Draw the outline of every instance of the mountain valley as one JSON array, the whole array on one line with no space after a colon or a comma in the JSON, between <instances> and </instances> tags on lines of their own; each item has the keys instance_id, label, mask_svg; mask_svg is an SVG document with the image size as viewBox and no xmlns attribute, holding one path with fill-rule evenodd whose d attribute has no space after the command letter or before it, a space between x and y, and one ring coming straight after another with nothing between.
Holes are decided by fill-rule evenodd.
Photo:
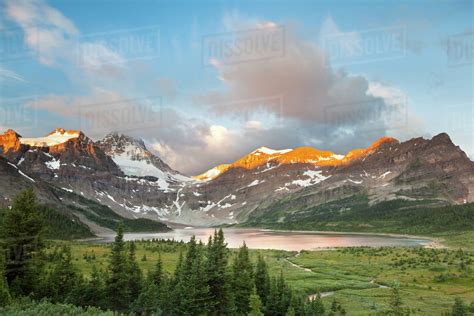
<instances>
[{"instance_id":1,"label":"mountain valley","mask_svg":"<svg viewBox=\"0 0 474 316\"><path fill-rule=\"evenodd\" d=\"M94 221L77 210L77 204L92 204L110 208L120 217L132 220L142 218L160 221L170 226L199 226L264 224L293 222L292 229L331 228L335 225L325 214L329 211L340 214L349 212L351 208L368 209L382 205L395 209L410 207L435 207L468 204L474 202L474 164L460 148L452 143L448 135L443 133L430 139L416 138L404 142L388 137L381 138L365 149L355 149L343 155L307 147L279 150L261 147L232 163L221 165L194 177L186 176L173 169L148 149L143 141L124 135L112 133L95 142L80 131L57 129L47 136L38 138L24 138L11 129L0 136L0 162L8 176L3 177L1 199L6 206L17 191L28 186L34 186L41 201L54 207L67 210L89 227L98 226L111 229L111 224L98 220ZM302 225L301 220L312 218L311 225ZM101 231L96 227L92 231Z\"/></svg>"}]
</instances>

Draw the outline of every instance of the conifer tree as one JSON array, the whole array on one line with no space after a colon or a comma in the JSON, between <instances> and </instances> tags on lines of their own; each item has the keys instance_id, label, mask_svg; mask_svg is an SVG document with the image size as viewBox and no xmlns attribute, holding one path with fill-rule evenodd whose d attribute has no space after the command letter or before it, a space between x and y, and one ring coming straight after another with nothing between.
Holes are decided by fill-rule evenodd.
<instances>
[{"instance_id":1,"label":"conifer tree","mask_svg":"<svg viewBox=\"0 0 474 316\"><path fill-rule=\"evenodd\" d=\"M123 237L123 225L121 222L117 229L117 234L113 243L110 258L108 269L108 276L106 284L106 290L109 307L113 310L121 312L127 311L131 301L131 298L129 284L129 278L128 274L129 270L128 259L126 254L125 243Z\"/></svg>"},{"instance_id":2,"label":"conifer tree","mask_svg":"<svg viewBox=\"0 0 474 316\"><path fill-rule=\"evenodd\" d=\"M270 282L270 289L266 308L265 313L269 315L284 315L290 306L292 298L292 294L290 289L287 285L285 281L282 272L278 278L272 278Z\"/></svg>"},{"instance_id":3,"label":"conifer tree","mask_svg":"<svg viewBox=\"0 0 474 316\"><path fill-rule=\"evenodd\" d=\"M307 309L306 313L309 315L319 316L323 316L325 312L324 304L323 304L321 296L319 292L318 293L315 299L310 300L310 301L307 305L308 308Z\"/></svg>"},{"instance_id":4,"label":"conifer tree","mask_svg":"<svg viewBox=\"0 0 474 316\"><path fill-rule=\"evenodd\" d=\"M328 316L334 316L339 315L341 316L346 315L345 309L342 306L338 301L334 298L331 304L331 308L328 314Z\"/></svg>"},{"instance_id":5,"label":"conifer tree","mask_svg":"<svg viewBox=\"0 0 474 316\"><path fill-rule=\"evenodd\" d=\"M153 315L160 314L161 312L159 298L159 287L155 283L148 280L146 285L138 297L132 305L132 310L135 314L140 315Z\"/></svg>"},{"instance_id":6,"label":"conifer tree","mask_svg":"<svg viewBox=\"0 0 474 316\"><path fill-rule=\"evenodd\" d=\"M290 306L288 310L285 315L286 316L295 316L296 314L296 312L293 306Z\"/></svg>"},{"instance_id":7,"label":"conifer tree","mask_svg":"<svg viewBox=\"0 0 474 316\"><path fill-rule=\"evenodd\" d=\"M242 248L241 246L235 258L232 266L233 274L233 280L232 285L236 311L239 314L246 314L249 312L250 300L250 296L254 287L253 271L253 267L251 263L247 246L244 241Z\"/></svg>"},{"instance_id":8,"label":"conifer tree","mask_svg":"<svg viewBox=\"0 0 474 316\"><path fill-rule=\"evenodd\" d=\"M278 306L283 312L288 310L289 306L290 306L291 298L292 295L291 290L288 285L287 285L282 272L281 272L279 277L277 281L277 286L279 295L279 299Z\"/></svg>"},{"instance_id":9,"label":"conifer tree","mask_svg":"<svg viewBox=\"0 0 474 316\"><path fill-rule=\"evenodd\" d=\"M389 306L389 312L394 315L398 316L399 315L404 315L403 304L400 293L400 286L398 282L394 282L393 286L392 287L392 292L390 297Z\"/></svg>"},{"instance_id":10,"label":"conifer tree","mask_svg":"<svg viewBox=\"0 0 474 316\"><path fill-rule=\"evenodd\" d=\"M72 260L71 250L69 246L63 245L59 254L59 257L50 274L48 283L50 287L50 297L53 302L65 302L67 297L73 292L74 286L78 280L78 275L73 265Z\"/></svg>"},{"instance_id":11,"label":"conifer tree","mask_svg":"<svg viewBox=\"0 0 474 316\"><path fill-rule=\"evenodd\" d=\"M333 314L331 315L335 315L335 314L337 311L337 307L338 307L336 299L335 298L332 300L330 312Z\"/></svg>"},{"instance_id":12,"label":"conifer tree","mask_svg":"<svg viewBox=\"0 0 474 316\"><path fill-rule=\"evenodd\" d=\"M128 268L129 285L130 293L132 299L138 297L141 291L142 284L143 278L142 272L136 260L136 246L134 242L130 242L129 245Z\"/></svg>"},{"instance_id":13,"label":"conifer tree","mask_svg":"<svg viewBox=\"0 0 474 316\"><path fill-rule=\"evenodd\" d=\"M276 278L272 277L270 282L270 286L269 293L267 299L267 303L265 307L265 313L268 315L281 315L282 311L279 311L278 308L279 300L279 296L280 296L278 291Z\"/></svg>"},{"instance_id":14,"label":"conifer tree","mask_svg":"<svg viewBox=\"0 0 474 316\"><path fill-rule=\"evenodd\" d=\"M202 247L197 244L194 235L188 245L188 249L183 263L181 269L178 282L176 286L175 292L178 291L181 297L177 309L178 315L189 315L206 314L207 308L208 291L209 289L204 274L204 267L202 255Z\"/></svg>"},{"instance_id":15,"label":"conifer tree","mask_svg":"<svg viewBox=\"0 0 474 316\"><path fill-rule=\"evenodd\" d=\"M44 246L43 242L44 224L42 220L34 191L31 188L21 192L15 197L12 207L5 209L3 216L2 226L0 230L1 245L4 250L6 255L5 268L5 275L11 291L14 296L21 295L29 295L38 286L39 276L42 275L42 265L40 259L40 255Z\"/></svg>"},{"instance_id":16,"label":"conifer tree","mask_svg":"<svg viewBox=\"0 0 474 316\"><path fill-rule=\"evenodd\" d=\"M4 257L0 256L0 307L4 306L10 303L11 299L7 282L6 281L5 275L3 258Z\"/></svg>"},{"instance_id":17,"label":"conifer tree","mask_svg":"<svg viewBox=\"0 0 474 316\"><path fill-rule=\"evenodd\" d=\"M224 236L222 229L219 229L219 231L215 231L213 238L208 244L207 249L207 257L206 270L207 284L209 285L210 299L210 315L226 315L234 313L234 303L231 288L231 276L228 270L228 251Z\"/></svg>"},{"instance_id":18,"label":"conifer tree","mask_svg":"<svg viewBox=\"0 0 474 316\"><path fill-rule=\"evenodd\" d=\"M294 315L305 315L305 302L303 297L301 296L292 295L290 306L288 309L287 314Z\"/></svg>"},{"instance_id":19,"label":"conifer tree","mask_svg":"<svg viewBox=\"0 0 474 316\"><path fill-rule=\"evenodd\" d=\"M84 280L81 282L77 282L77 285L69 297L70 297L69 302L73 303L76 305L85 307L89 306L106 308L106 297L105 278L103 272L97 269L97 268L94 264L92 267L92 272L89 280Z\"/></svg>"},{"instance_id":20,"label":"conifer tree","mask_svg":"<svg viewBox=\"0 0 474 316\"><path fill-rule=\"evenodd\" d=\"M163 265L161 257L161 253L159 253L157 262L154 268L149 274L148 276L149 280L159 287L162 285L164 276L163 271Z\"/></svg>"},{"instance_id":21,"label":"conifer tree","mask_svg":"<svg viewBox=\"0 0 474 316\"><path fill-rule=\"evenodd\" d=\"M464 303L462 299L458 297L456 297L454 301L454 302L451 313L452 316L466 316L468 315L468 311L467 307Z\"/></svg>"},{"instance_id":22,"label":"conifer tree","mask_svg":"<svg viewBox=\"0 0 474 316\"><path fill-rule=\"evenodd\" d=\"M182 299L182 294L178 288L181 278L181 272L183 264L183 255L182 251L180 251L178 259L173 276L170 281L168 285L169 299L162 304L164 310L168 312L172 315L176 313L178 309L179 310Z\"/></svg>"},{"instance_id":23,"label":"conifer tree","mask_svg":"<svg viewBox=\"0 0 474 316\"><path fill-rule=\"evenodd\" d=\"M267 264L263 258L261 254L259 254L257 260L255 275L255 279L256 293L260 298L264 307L267 305L267 299L269 294L270 288L270 277L268 272L268 268Z\"/></svg>"},{"instance_id":24,"label":"conifer tree","mask_svg":"<svg viewBox=\"0 0 474 316\"><path fill-rule=\"evenodd\" d=\"M163 305L167 302L169 298L169 292L167 288L168 284L167 283L168 281L164 273L163 268L163 263L161 257L161 253L159 253L157 262L153 270L149 272L148 277L146 290L150 292L151 291L149 288L151 282L156 286L158 298L157 296L157 302L161 310L165 309Z\"/></svg>"},{"instance_id":25,"label":"conifer tree","mask_svg":"<svg viewBox=\"0 0 474 316\"><path fill-rule=\"evenodd\" d=\"M88 306L105 307L106 297L105 279L103 271L98 269L95 265L92 268L91 278L88 283L88 287L90 299L89 300Z\"/></svg>"},{"instance_id":26,"label":"conifer tree","mask_svg":"<svg viewBox=\"0 0 474 316\"><path fill-rule=\"evenodd\" d=\"M261 302L260 297L256 294L256 290L254 287L253 290L250 296L249 303L249 311L248 315L251 316L262 316L264 315L261 310Z\"/></svg>"}]
</instances>

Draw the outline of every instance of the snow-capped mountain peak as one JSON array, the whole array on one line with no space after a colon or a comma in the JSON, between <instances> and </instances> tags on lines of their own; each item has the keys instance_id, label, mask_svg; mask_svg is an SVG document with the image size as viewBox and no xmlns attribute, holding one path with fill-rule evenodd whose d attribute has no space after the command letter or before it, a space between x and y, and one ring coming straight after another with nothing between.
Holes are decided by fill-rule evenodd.
<instances>
[{"instance_id":1,"label":"snow-capped mountain peak","mask_svg":"<svg viewBox=\"0 0 474 316\"><path fill-rule=\"evenodd\" d=\"M58 145L66 142L71 139L77 138L81 136L81 132L76 130L65 130L61 128L56 128L55 130L44 137L32 138L26 138L20 137L20 143L22 144L29 145L35 147L48 147Z\"/></svg>"},{"instance_id":2,"label":"snow-capped mountain peak","mask_svg":"<svg viewBox=\"0 0 474 316\"><path fill-rule=\"evenodd\" d=\"M171 168L158 157L148 150L143 140L134 138L126 135L115 133L110 133L101 140L96 143L105 153L111 157L114 162L118 165L125 175L143 177L148 176L152 176L165 181L177 182L190 181L191 179L180 174Z\"/></svg>"},{"instance_id":3,"label":"snow-capped mountain peak","mask_svg":"<svg viewBox=\"0 0 474 316\"><path fill-rule=\"evenodd\" d=\"M365 149L356 149L349 152L345 155L337 154L329 151L316 149L311 147L298 147L294 149L288 149L276 150L266 147L260 147L230 164L226 164L220 165L194 177L195 179L203 181L208 181L216 178L229 170L239 168L250 170L261 168L273 168L272 164L274 165L297 164L307 164L315 166L338 166L366 156L374 152L383 144L388 143L399 142L395 139L390 137L382 137L374 142L372 145Z\"/></svg>"}]
</instances>

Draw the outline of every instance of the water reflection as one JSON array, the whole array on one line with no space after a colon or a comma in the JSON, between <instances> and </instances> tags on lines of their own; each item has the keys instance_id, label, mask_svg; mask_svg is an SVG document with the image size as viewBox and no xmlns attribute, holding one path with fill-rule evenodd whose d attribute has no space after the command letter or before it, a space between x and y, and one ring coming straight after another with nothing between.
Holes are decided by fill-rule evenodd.
<instances>
[{"instance_id":1,"label":"water reflection","mask_svg":"<svg viewBox=\"0 0 474 316\"><path fill-rule=\"evenodd\" d=\"M320 248L349 247L367 246L371 247L392 246L427 246L432 241L425 239L399 237L380 235L338 233L302 232L279 231L259 229L249 229L225 228L224 232L227 243L230 248L237 248L245 241L248 247L252 249L275 249L292 251L309 250L315 250ZM207 243L208 239L214 232L214 228L189 228L187 229L176 229L170 232L162 233L129 233L125 234L125 240L146 240L155 238L160 239L170 239L188 241L194 234L197 240ZM104 243L113 241L114 236L104 236L97 242Z\"/></svg>"}]
</instances>

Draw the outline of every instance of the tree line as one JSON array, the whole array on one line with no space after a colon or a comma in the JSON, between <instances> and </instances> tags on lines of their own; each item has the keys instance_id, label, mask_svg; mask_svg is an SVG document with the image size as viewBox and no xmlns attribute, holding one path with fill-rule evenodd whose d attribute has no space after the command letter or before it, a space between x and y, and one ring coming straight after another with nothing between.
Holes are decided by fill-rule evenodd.
<instances>
[{"instance_id":1,"label":"tree line","mask_svg":"<svg viewBox=\"0 0 474 316\"><path fill-rule=\"evenodd\" d=\"M63 314L70 308L71 313L78 314L77 308L81 308L82 314L97 314L104 310L133 315L261 315L290 316L345 315L346 311L338 301L334 300L330 306L324 306L320 295L310 300L290 287L281 272L278 276L270 276L267 263L260 254L255 261L251 260L248 247L244 243L232 257L227 246L222 229L215 231L206 244L193 237L181 253L173 274L164 272L163 263L160 255L155 266L147 274L140 269L136 255L136 246L134 242L126 242L123 235L124 229L123 224L118 225L116 237L110 248L107 266L103 270L93 266L91 276L85 276L74 265L70 248L65 243L50 254L45 254L44 224L39 212L35 194L31 189L18 194L10 208L3 210L1 226L1 248L4 256L0 256L0 305L10 312L9 306L32 305L24 303L25 297L37 301L38 308L50 308ZM391 301L393 311L403 311L398 293ZM456 302L458 311L463 304Z\"/></svg>"},{"instance_id":2,"label":"tree line","mask_svg":"<svg viewBox=\"0 0 474 316\"><path fill-rule=\"evenodd\" d=\"M154 268L146 274L139 267L136 256L136 247L134 242L125 242L123 237L124 225L119 223L116 236L111 248L107 267L103 270L93 267L91 275L86 277L74 265L70 248L65 244L48 256L45 252L44 223L38 211L39 206L33 190L26 190L16 197L11 207L3 211L1 227L1 245L4 255L1 262L0 291L0 305L7 305L23 297L28 297L38 300L45 299L54 304L70 304L80 307L91 307L123 313L142 315L325 315L325 308L320 296L310 301L295 293L287 284L282 273L277 277L270 277L267 264L261 255L254 263L250 258L249 251L245 244L238 250L232 261L222 230L215 231L206 244L199 242L193 237L187 245L185 251L181 251L174 273L170 275L164 272L163 263L160 256ZM328 312L332 315L344 315L345 311L336 301Z\"/></svg>"}]
</instances>

